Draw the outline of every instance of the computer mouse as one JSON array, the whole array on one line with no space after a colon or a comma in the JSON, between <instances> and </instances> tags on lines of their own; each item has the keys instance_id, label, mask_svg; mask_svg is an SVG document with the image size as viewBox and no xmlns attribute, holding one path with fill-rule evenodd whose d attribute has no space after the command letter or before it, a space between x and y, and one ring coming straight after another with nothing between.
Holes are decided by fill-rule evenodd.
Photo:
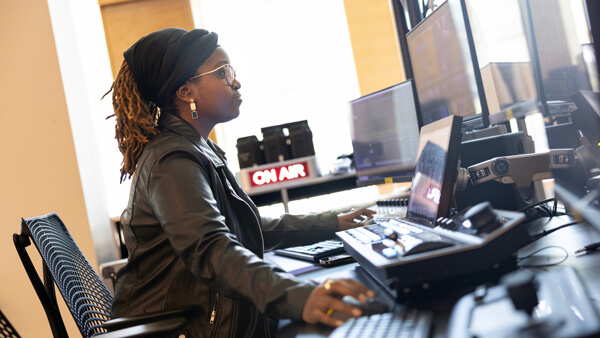
<instances>
[{"instance_id":1,"label":"computer mouse","mask_svg":"<svg viewBox=\"0 0 600 338\"><path fill-rule=\"evenodd\" d=\"M385 313L390 311L389 307L385 304L378 301L374 299L369 299L364 303L359 301L353 297L349 296L344 296L341 300L356 307L360 309L362 313L361 316L367 316L380 313ZM344 321L353 317L349 315L338 311L335 311L330 315L334 318L340 319Z\"/></svg>"}]
</instances>

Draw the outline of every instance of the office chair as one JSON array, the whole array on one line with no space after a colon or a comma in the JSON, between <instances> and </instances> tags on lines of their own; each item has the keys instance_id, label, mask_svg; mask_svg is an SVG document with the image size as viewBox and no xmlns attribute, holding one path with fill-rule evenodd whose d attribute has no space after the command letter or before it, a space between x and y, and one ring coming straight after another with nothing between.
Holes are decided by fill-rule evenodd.
<instances>
[{"instance_id":1,"label":"office chair","mask_svg":"<svg viewBox=\"0 0 600 338\"><path fill-rule=\"evenodd\" d=\"M119 337L163 337L175 333L188 322L193 309L189 308L157 312L135 317L110 320L110 313L113 297L81 251L58 215L53 213L47 215L25 219L22 219L21 234L13 234L13 241L23 265L46 313L54 337L69 337L56 301L55 286L59 289L83 337L100 336L104 338ZM43 261L43 284L26 249L31 244L32 239Z\"/></svg>"},{"instance_id":2,"label":"office chair","mask_svg":"<svg viewBox=\"0 0 600 338\"><path fill-rule=\"evenodd\" d=\"M17 332L15 329L8 320L1 310L0 311L0 338L21 338L21 337Z\"/></svg>"}]
</instances>

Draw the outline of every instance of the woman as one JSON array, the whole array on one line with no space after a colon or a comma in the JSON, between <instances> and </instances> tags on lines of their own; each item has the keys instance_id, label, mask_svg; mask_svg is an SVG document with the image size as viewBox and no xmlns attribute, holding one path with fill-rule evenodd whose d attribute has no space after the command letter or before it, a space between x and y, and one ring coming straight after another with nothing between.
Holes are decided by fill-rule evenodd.
<instances>
[{"instance_id":1,"label":"woman","mask_svg":"<svg viewBox=\"0 0 600 338\"><path fill-rule=\"evenodd\" d=\"M326 314L331 309L358 317L361 311L338 298L347 294L363 301L374 295L366 287L352 280L330 280L322 286L300 280L261 260L265 249L307 244L333 237L334 232L356 226L353 220L361 214L371 217L372 212L364 209L347 215L326 214L298 216L284 215L279 219L261 218L255 205L243 191L227 168L223 151L207 137L215 125L237 118L242 100L239 92L240 86L225 50L217 45L216 33L196 29L191 31L169 28L149 34L138 41L124 53L125 60L111 89L116 120L116 138L124 156L121 179L132 178L129 203L121 218L129 255L128 264L119 271L112 312L114 318L185 306L195 306L199 311L183 332L192 337L213 336L270 336L268 318L287 318L334 326L342 323Z\"/></svg>"}]
</instances>

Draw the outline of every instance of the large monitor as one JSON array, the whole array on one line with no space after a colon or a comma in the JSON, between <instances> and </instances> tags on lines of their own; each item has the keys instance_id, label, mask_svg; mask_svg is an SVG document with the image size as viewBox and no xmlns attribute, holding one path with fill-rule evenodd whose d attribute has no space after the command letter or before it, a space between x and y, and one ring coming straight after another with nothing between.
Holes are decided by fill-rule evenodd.
<instances>
[{"instance_id":1,"label":"large monitor","mask_svg":"<svg viewBox=\"0 0 600 338\"><path fill-rule=\"evenodd\" d=\"M414 94L414 83L409 80L387 88L361 97L350 102L350 126L358 186L398 182L410 182L412 178L419 139L419 126L416 101Z\"/></svg>"},{"instance_id":2,"label":"large monitor","mask_svg":"<svg viewBox=\"0 0 600 338\"><path fill-rule=\"evenodd\" d=\"M539 112L538 101L538 95L535 77L521 12L518 0L491 1L487 0L459 0L462 7L467 9L469 24L472 33L490 118L490 124L503 123L515 117L520 118Z\"/></svg>"},{"instance_id":3,"label":"large monitor","mask_svg":"<svg viewBox=\"0 0 600 338\"><path fill-rule=\"evenodd\" d=\"M588 91L592 89L590 79L584 58L583 49L577 33L577 20L574 15L574 9L570 0L522 0L521 4L523 17L535 72L542 112L545 116L569 114L568 106L561 103L569 102L570 96L580 90ZM559 107L566 107L564 110Z\"/></svg>"},{"instance_id":4,"label":"large monitor","mask_svg":"<svg viewBox=\"0 0 600 338\"><path fill-rule=\"evenodd\" d=\"M421 123L425 125L451 115L463 116L463 131L485 128L489 125L489 113L483 87L477 59L474 55L474 47L471 33L460 3L456 4L452 10L450 4L446 1L410 31L406 36L413 74L420 107Z\"/></svg>"}]
</instances>

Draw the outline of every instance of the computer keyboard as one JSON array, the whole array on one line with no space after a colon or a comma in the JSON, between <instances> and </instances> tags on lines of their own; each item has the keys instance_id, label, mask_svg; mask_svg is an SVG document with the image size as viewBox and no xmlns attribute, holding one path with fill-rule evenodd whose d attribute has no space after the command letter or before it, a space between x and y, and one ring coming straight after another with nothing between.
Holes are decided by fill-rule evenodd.
<instances>
[{"instance_id":1,"label":"computer keyboard","mask_svg":"<svg viewBox=\"0 0 600 338\"><path fill-rule=\"evenodd\" d=\"M320 259L340 254L345 253L343 242L339 239L331 239L304 246L291 247L283 249L278 249L273 252L278 255L295 258L313 262L319 262Z\"/></svg>"},{"instance_id":2,"label":"computer keyboard","mask_svg":"<svg viewBox=\"0 0 600 338\"><path fill-rule=\"evenodd\" d=\"M428 338L431 332L433 320L433 312L424 310L413 310L406 313L394 313L390 312L381 314L376 314L354 318L348 320L329 335L330 338L373 337L401 337Z\"/></svg>"}]
</instances>

